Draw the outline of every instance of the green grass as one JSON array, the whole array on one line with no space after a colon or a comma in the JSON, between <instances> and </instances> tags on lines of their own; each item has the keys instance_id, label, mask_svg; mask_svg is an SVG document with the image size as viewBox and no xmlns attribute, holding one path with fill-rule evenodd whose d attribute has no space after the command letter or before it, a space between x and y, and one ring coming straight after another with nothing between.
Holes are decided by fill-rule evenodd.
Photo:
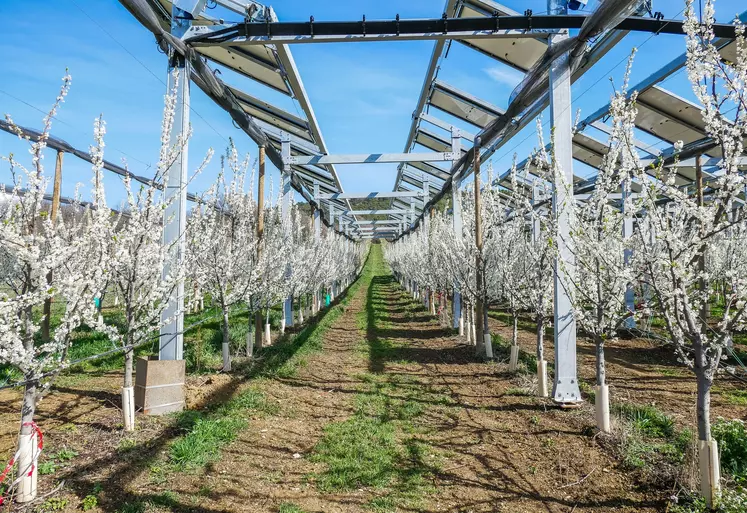
<instances>
[{"instance_id":1,"label":"green grass","mask_svg":"<svg viewBox=\"0 0 747 513\"><path fill-rule=\"evenodd\" d=\"M737 389L730 390L723 390L719 393L725 398L728 403L735 405L743 406L747 406L747 390Z\"/></svg>"},{"instance_id":2,"label":"green grass","mask_svg":"<svg viewBox=\"0 0 747 513\"><path fill-rule=\"evenodd\" d=\"M737 487L734 489L724 489L713 510L708 507L703 498L695 494L689 494L680 500L681 504L674 505L668 510L672 513L744 513L747 509L747 490L741 487Z\"/></svg>"},{"instance_id":3,"label":"green grass","mask_svg":"<svg viewBox=\"0 0 747 513\"><path fill-rule=\"evenodd\" d=\"M268 402L264 394L255 388L248 388L224 404L207 411L188 410L180 413L177 418L177 426L184 434L173 442L169 448L169 463L183 469L191 469L202 466L218 459L224 446L233 441L248 424L247 414L275 414L278 408L276 404Z\"/></svg>"},{"instance_id":4,"label":"green grass","mask_svg":"<svg viewBox=\"0 0 747 513\"><path fill-rule=\"evenodd\" d=\"M399 446L395 436L395 425L391 422L358 414L348 420L328 425L321 440L314 449L312 461L321 462L326 465L326 470L317 476L316 481L318 487L323 491L346 491L364 487L382 487L390 484L398 471L398 463L400 456Z\"/></svg>"},{"instance_id":5,"label":"green grass","mask_svg":"<svg viewBox=\"0 0 747 513\"><path fill-rule=\"evenodd\" d=\"M672 419L664 413L653 406L628 403L611 404L611 410L619 416L623 422L627 423L630 431L622 444L622 456L624 466L630 469L638 469L660 480L670 480L674 477L685 460L687 452L693 440L693 434L689 429L677 430Z\"/></svg>"},{"instance_id":6,"label":"green grass","mask_svg":"<svg viewBox=\"0 0 747 513\"><path fill-rule=\"evenodd\" d=\"M380 490L367 506L372 512L394 512L397 508L418 509L427 495L434 491L431 481L438 468L438 453L423 439L424 427L417 422L429 408L450 406L451 400L413 376L405 374L389 374L383 371L385 362L403 362L403 346L394 340L382 338L379 333L393 327L384 318L391 292L399 290L382 258L380 247L373 246L367 267L362 277L363 285L369 287L364 310L358 315L358 327L366 335L358 354L368 360L370 372L355 376L361 381L360 390L353 398L354 415L347 420L330 424L325 428L323 436L314 449L311 460L324 465L323 470L311 476L317 487L324 492L348 491L366 488ZM421 308L413 302L405 306L404 316L415 315Z\"/></svg>"},{"instance_id":7,"label":"green grass","mask_svg":"<svg viewBox=\"0 0 747 513\"><path fill-rule=\"evenodd\" d=\"M302 508L292 503L286 503L283 503L279 506L278 513L307 513Z\"/></svg>"},{"instance_id":8,"label":"green grass","mask_svg":"<svg viewBox=\"0 0 747 513\"><path fill-rule=\"evenodd\" d=\"M506 339L497 333L492 333L491 338L494 358L498 360L509 360L510 356L510 349L511 345L510 341ZM537 368L537 360L535 355L526 352L520 349L519 351L518 366L518 372L521 374L535 373ZM552 364L548 363L548 367L552 367Z\"/></svg>"},{"instance_id":9,"label":"green grass","mask_svg":"<svg viewBox=\"0 0 747 513\"><path fill-rule=\"evenodd\" d=\"M531 391L525 388L519 387L510 387L505 391L504 395L509 396L531 396L533 395Z\"/></svg>"},{"instance_id":10,"label":"green grass","mask_svg":"<svg viewBox=\"0 0 747 513\"><path fill-rule=\"evenodd\" d=\"M657 438L669 438L675 435L674 421L664 413L653 406L628 403L617 403L612 405L612 411L620 415L632 423L633 427L640 433L646 436Z\"/></svg>"},{"instance_id":11,"label":"green grass","mask_svg":"<svg viewBox=\"0 0 747 513\"><path fill-rule=\"evenodd\" d=\"M721 460L721 466L722 472L729 474L738 482L743 484L747 482L747 430L743 421L739 420L728 421L719 417L712 425L712 436L718 443Z\"/></svg>"},{"instance_id":12,"label":"green grass","mask_svg":"<svg viewBox=\"0 0 747 513\"><path fill-rule=\"evenodd\" d=\"M199 468L219 458L223 447L235 440L239 433L248 425L247 414L277 414L278 406L274 403L268 402L265 396L257 388L249 388L224 403L202 411L193 410L182 412L177 416L177 427L184 433L170 444L168 456L170 465L182 469L192 469ZM284 337L272 346L259 350L261 357L256 364L247 368L245 378L263 377L286 378L295 375L299 368L306 364L308 356L322 349L324 335L329 328L342 314L346 306L361 284L360 279L350 287L337 304L323 313L316 323L308 324L297 334ZM162 472L156 472L156 478L160 478Z\"/></svg>"}]
</instances>

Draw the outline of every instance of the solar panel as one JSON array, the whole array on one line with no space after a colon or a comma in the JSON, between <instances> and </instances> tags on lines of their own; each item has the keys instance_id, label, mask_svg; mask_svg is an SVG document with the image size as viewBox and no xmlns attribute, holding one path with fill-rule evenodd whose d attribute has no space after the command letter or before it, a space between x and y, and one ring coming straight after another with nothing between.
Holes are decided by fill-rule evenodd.
<instances>
[{"instance_id":1,"label":"solar panel","mask_svg":"<svg viewBox=\"0 0 747 513\"><path fill-rule=\"evenodd\" d=\"M292 94L281 73L277 61L270 58L273 52L264 46L251 46L247 47L229 46L225 47L219 46L206 46L195 49L209 59L230 69L244 76L259 82L275 90L288 95Z\"/></svg>"},{"instance_id":2,"label":"solar panel","mask_svg":"<svg viewBox=\"0 0 747 513\"><path fill-rule=\"evenodd\" d=\"M635 122L637 127L662 139L671 143L682 140L685 144L700 140L707 136L701 110L697 105L674 94L658 86L654 86L639 94L637 103L638 113ZM721 156L720 148L714 148L707 153L716 156Z\"/></svg>"},{"instance_id":3,"label":"solar panel","mask_svg":"<svg viewBox=\"0 0 747 513\"><path fill-rule=\"evenodd\" d=\"M236 97L239 102L246 113L253 117L264 121L276 127L281 130L294 134L311 142L315 142L309 128L308 122L296 116L234 88L229 88Z\"/></svg>"},{"instance_id":4,"label":"solar panel","mask_svg":"<svg viewBox=\"0 0 747 513\"><path fill-rule=\"evenodd\" d=\"M547 50L547 43L541 40L532 38L496 38L494 39L470 39L460 40L460 42L477 50L497 60L522 71L528 71ZM491 17L494 11L500 16L520 14L500 4L487 0L468 0L462 4L457 13L457 17L461 18L478 17Z\"/></svg>"},{"instance_id":5,"label":"solar panel","mask_svg":"<svg viewBox=\"0 0 747 513\"><path fill-rule=\"evenodd\" d=\"M429 99L429 104L457 118L465 121L479 128L484 128L504 112L497 107L468 93L462 91L439 80L435 80L433 89Z\"/></svg>"},{"instance_id":6,"label":"solar panel","mask_svg":"<svg viewBox=\"0 0 747 513\"><path fill-rule=\"evenodd\" d=\"M427 162L413 162L405 165L405 168L409 166L434 177L441 180L446 180L451 176L447 172L431 163Z\"/></svg>"}]
</instances>

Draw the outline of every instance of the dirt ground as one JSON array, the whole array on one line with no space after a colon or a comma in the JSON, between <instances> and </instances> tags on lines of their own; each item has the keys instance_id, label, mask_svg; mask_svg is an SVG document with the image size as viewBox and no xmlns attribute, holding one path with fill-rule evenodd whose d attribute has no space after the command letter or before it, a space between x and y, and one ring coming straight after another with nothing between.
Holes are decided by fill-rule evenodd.
<instances>
[{"instance_id":1,"label":"dirt ground","mask_svg":"<svg viewBox=\"0 0 747 513\"><path fill-rule=\"evenodd\" d=\"M605 343L605 353L608 384L610 388L610 402L627 402L655 406L672 417L680 427L696 427L696 384L693 373L677 362L671 349L654 340L646 339L621 339ZM718 417L747 420L747 407L728 403L726 396L729 391L744 390L747 385L725 374L721 374L716 378L712 394L711 416L713 421ZM580 336L577 341L578 377L593 386L595 382L595 348L593 342ZM536 336L534 332L519 330L519 344L522 350L533 355L536 351ZM491 317L490 321L491 331L500 335L507 340L511 339L512 329L509 325ZM546 358L552 361L554 350L552 334L544 338Z\"/></svg>"},{"instance_id":2,"label":"dirt ground","mask_svg":"<svg viewBox=\"0 0 747 513\"><path fill-rule=\"evenodd\" d=\"M308 458L327 426L354 414L354 396L366 388L365 376L373 374L398 383L417 383L430 391L422 400L425 413L416 420L419 436L440 459L426 498L410 511L445 512L644 512L665 511L667 493L642 489L594 435L591 407L561 411L549 401L512 393L520 379L507 373L506 362L476 363L473 349L422 311L412 316L412 303L387 271L375 274L370 287L361 287L325 336L323 351L313 354L293 378L255 380L251 382L280 406L275 414L251 417L247 427L214 464L196 472L163 472L158 465L177 433L169 417L139 417L136 437L127 437L133 448L123 456L118 393L121 377L116 373L63 377L48 398L40 404L38 422L52 451L71 447L78 455L53 476L40 476L40 493L47 493L65 480L58 494L69 499L64 511L80 510L80 502L97 484L100 488L98 511L126 511L126 503L151 501L155 511L206 512L279 512L282 504L293 503L306 512L371 512L370 501L388 490L364 488L342 493L322 493L310 477L324 468ZM623 340L610 345L607 352L611 399L654 405L676 417L678 424L694 424L694 379L674 364L670 353L645 340ZM222 401L249 385L232 375L189 377L188 392L190 409ZM3 390L0 394L0 454L8 456L14 444L20 395ZM593 347L585 341L579 341L579 375L593 383ZM726 404L717 392L714 396L713 414L746 419L747 409ZM522 330L519 342L528 353L534 353L534 334ZM373 324L365 302L375 300L382 323ZM365 350L384 341L396 349L383 354ZM492 329L508 339L511 329L493 319ZM430 402L427 397L440 397L448 400ZM545 354L553 355L550 338ZM396 386L387 393L398 395Z\"/></svg>"}]
</instances>

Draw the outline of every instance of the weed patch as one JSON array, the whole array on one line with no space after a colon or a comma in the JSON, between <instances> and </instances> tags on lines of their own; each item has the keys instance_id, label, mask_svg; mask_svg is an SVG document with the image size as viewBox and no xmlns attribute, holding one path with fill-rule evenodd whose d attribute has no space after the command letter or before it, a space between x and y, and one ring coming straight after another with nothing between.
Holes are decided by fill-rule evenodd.
<instances>
[{"instance_id":1,"label":"weed patch","mask_svg":"<svg viewBox=\"0 0 747 513\"><path fill-rule=\"evenodd\" d=\"M739 420L735 420L729 421L719 418L712 424L712 436L718 443L721 460L720 462L722 471L730 475L739 483L747 483L747 430L743 421Z\"/></svg>"}]
</instances>

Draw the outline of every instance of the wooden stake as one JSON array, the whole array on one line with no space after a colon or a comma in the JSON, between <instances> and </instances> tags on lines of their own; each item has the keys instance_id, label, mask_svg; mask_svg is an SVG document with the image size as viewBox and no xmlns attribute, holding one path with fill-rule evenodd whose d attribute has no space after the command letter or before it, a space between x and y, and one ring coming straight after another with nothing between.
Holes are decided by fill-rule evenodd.
<instances>
[{"instance_id":1,"label":"wooden stake","mask_svg":"<svg viewBox=\"0 0 747 513\"><path fill-rule=\"evenodd\" d=\"M50 215L50 219L53 225L56 225L56 221L59 210L61 193L62 171L63 158L64 154L61 150L57 152L53 187L52 202ZM46 342L50 341L51 300L50 298L44 300L43 311L44 317L42 321L41 331L42 333L42 340ZM47 282L51 284L52 278L52 274L50 270L47 276Z\"/></svg>"}]
</instances>

